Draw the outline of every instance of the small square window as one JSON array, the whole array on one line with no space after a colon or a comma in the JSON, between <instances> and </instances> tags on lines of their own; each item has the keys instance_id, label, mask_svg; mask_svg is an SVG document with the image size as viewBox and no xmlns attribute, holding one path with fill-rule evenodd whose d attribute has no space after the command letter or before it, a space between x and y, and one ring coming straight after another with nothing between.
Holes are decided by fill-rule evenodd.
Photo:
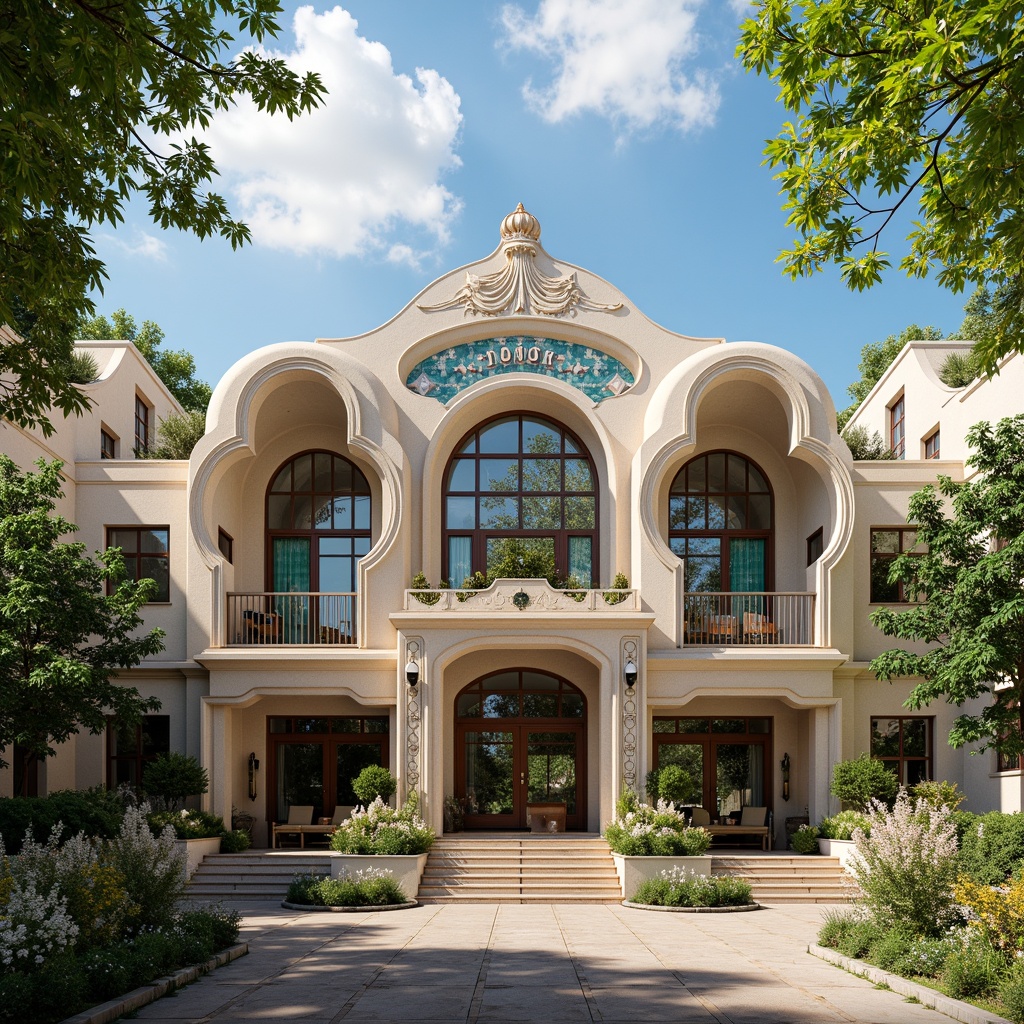
<instances>
[{"instance_id":1,"label":"small square window","mask_svg":"<svg viewBox=\"0 0 1024 1024\"><path fill-rule=\"evenodd\" d=\"M940 431L937 429L924 440L924 459L940 459Z\"/></svg>"},{"instance_id":2,"label":"small square window","mask_svg":"<svg viewBox=\"0 0 1024 1024\"><path fill-rule=\"evenodd\" d=\"M101 459L114 459L117 457L116 450L117 442L115 437L106 430L101 428L101 440L100 455Z\"/></svg>"},{"instance_id":3,"label":"small square window","mask_svg":"<svg viewBox=\"0 0 1024 1024\"><path fill-rule=\"evenodd\" d=\"M890 582L889 575L893 560L904 554L920 555L925 553L925 546L918 542L916 527L896 527L892 528L871 528L870 550L870 602L875 603L908 603L910 600L904 582Z\"/></svg>"},{"instance_id":4,"label":"small square window","mask_svg":"<svg viewBox=\"0 0 1024 1024\"><path fill-rule=\"evenodd\" d=\"M823 552L823 528L819 527L814 533L807 538L807 566L811 565L820 558Z\"/></svg>"},{"instance_id":5,"label":"small square window","mask_svg":"<svg viewBox=\"0 0 1024 1024\"><path fill-rule=\"evenodd\" d=\"M157 581L157 590L151 602L165 603L170 601L169 578L169 527L115 527L107 529L107 547L121 547L128 579L140 580L150 578Z\"/></svg>"},{"instance_id":6,"label":"small square window","mask_svg":"<svg viewBox=\"0 0 1024 1024\"><path fill-rule=\"evenodd\" d=\"M221 528L218 528L218 547L221 554L229 564L233 564L233 538Z\"/></svg>"}]
</instances>

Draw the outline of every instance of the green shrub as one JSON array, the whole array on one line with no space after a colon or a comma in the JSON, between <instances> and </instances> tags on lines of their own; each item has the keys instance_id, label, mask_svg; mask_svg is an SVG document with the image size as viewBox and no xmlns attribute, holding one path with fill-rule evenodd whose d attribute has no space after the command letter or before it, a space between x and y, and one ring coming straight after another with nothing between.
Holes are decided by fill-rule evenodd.
<instances>
[{"instance_id":1,"label":"green shrub","mask_svg":"<svg viewBox=\"0 0 1024 1024\"><path fill-rule=\"evenodd\" d=\"M881 933L871 945L868 952L868 957L871 962L886 971L893 971L896 965L908 955L912 947L915 937L911 932L901 927L894 927Z\"/></svg>"},{"instance_id":2,"label":"green shrub","mask_svg":"<svg viewBox=\"0 0 1024 1024\"><path fill-rule=\"evenodd\" d=\"M966 798L958 789L957 784L946 781L932 780L924 780L911 788L911 795L915 801L921 801L932 807L944 807L951 812L956 811Z\"/></svg>"},{"instance_id":3,"label":"green shrub","mask_svg":"<svg viewBox=\"0 0 1024 1024\"><path fill-rule=\"evenodd\" d=\"M154 834L158 835L166 826L172 828L177 839L217 838L224 834L224 823L221 817L199 810L183 809L149 813L147 819Z\"/></svg>"},{"instance_id":4,"label":"green shrub","mask_svg":"<svg viewBox=\"0 0 1024 1024\"><path fill-rule=\"evenodd\" d=\"M612 584L613 591L605 592L603 596L606 603L610 605L615 605L625 600L628 595L617 591L624 591L629 589L630 585L628 577L624 574L620 572L615 575Z\"/></svg>"},{"instance_id":5,"label":"green shrub","mask_svg":"<svg viewBox=\"0 0 1024 1024\"><path fill-rule=\"evenodd\" d=\"M353 789L358 800L366 807L379 797L382 801L387 802L397 789L397 781L388 769L378 765L372 765L364 768L352 782Z\"/></svg>"},{"instance_id":6,"label":"green shrub","mask_svg":"<svg viewBox=\"0 0 1024 1024\"><path fill-rule=\"evenodd\" d=\"M949 938L916 937L904 956L894 963L892 970L904 977L922 976L932 978L938 977L942 970L946 959L954 947Z\"/></svg>"},{"instance_id":7,"label":"green shrub","mask_svg":"<svg viewBox=\"0 0 1024 1024\"><path fill-rule=\"evenodd\" d=\"M684 907L708 907L748 905L752 903L750 884L742 879L731 876L705 876L683 869L674 869L661 872L661 877L647 880L640 884L630 902L651 906Z\"/></svg>"},{"instance_id":8,"label":"green shrub","mask_svg":"<svg viewBox=\"0 0 1024 1024\"><path fill-rule=\"evenodd\" d=\"M895 799L899 786L897 778L882 761L870 757L866 752L856 759L838 762L834 766L831 787L831 794L843 802L851 804L855 810L866 811L873 799L888 803Z\"/></svg>"},{"instance_id":9,"label":"green shrub","mask_svg":"<svg viewBox=\"0 0 1024 1024\"><path fill-rule=\"evenodd\" d=\"M872 945L879 940L885 929L871 919L862 919L853 923L839 938L835 948L844 955L854 958L862 958L867 955Z\"/></svg>"},{"instance_id":10,"label":"green shrub","mask_svg":"<svg viewBox=\"0 0 1024 1024\"><path fill-rule=\"evenodd\" d=\"M312 874L296 875L290 884L286 898L287 902L300 905L321 906L344 906L348 907L397 905L408 902L408 898L390 872L371 870L350 875L346 873L336 878Z\"/></svg>"},{"instance_id":11,"label":"green shrub","mask_svg":"<svg viewBox=\"0 0 1024 1024\"><path fill-rule=\"evenodd\" d=\"M251 844L251 837L247 831L240 829L235 829L225 832L221 837L221 845L220 849L222 853L240 853L250 848Z\"/></svg>"},{"instance_id":12,"label":"green shrub","mask_svg":"<svg viewBox=\"0 0 1024 1024\"><path fill-rule=\"evenodd\" d=\"M1024 960L1018 958L1007 971L1000 984L998 994L1006 1016L1016 1024L1024 1024Z\"/></svg>"},{"instance_id":13,"label":"green shrub","mask_svg":"<svg viewBox=\"0 0 1024 1024\"><path fill-rule=\"evenodd\" d=\"M864 915L858 908L846 906L828 908L823 915L822 924L817 937L818 944L825 947L837 949L855 925L862 923L864 919Z\"/></svg>"},{"instance_id":14,"label":"green shrub","mask_svg":"<svg viewBox=\"0 0 1024 1024\"><path fill-rule=\"evenodd\" d=\"M995 992L1006 968L1006 959L978 936L971 936L967 942L953 949L945 960L940 977L942 983L948 994L955 999L960 999L988 995Z\"/></svg>"},{"instance_id":15,"label":"green shrub","mask_svg":"<svg viewBox=\"0 0 1024 1024\"><path fill-rule=\"evenodd\" d=\"M793 850L803 855L818 853L818 831L816 827L805 823L790 837L790 844Z\"/></svg>"},{"instance_id":16,"label":"green shrub","mask_svg":"<svg viewBox=\"0 0 1024 1024\"><path fill-rule=\"evenodd\" d=\"M617 804L617 817L605 828L605 837L613 852L625 856L700 856L706 853L711 843L711 835L702 828L690 826L685 816L672 805L660 800L656 807L640 803L632 793L627 791Z\"/></svg>"},{"instance_id":17,"label":"green shrub","mask_svg":"<svg viewBox=\"0 0 1024 1024\"><path fill-rule=\"evenodd\" d=\"M426 853L434 841L435 833L414 811L415 801L410 799L402 809L391 808L379 797L364 810L358 809L334 831L331 837L331 849L345 853L375 855L412 855Z\"/></svg>"},{"instance_id":18,"label":"green shrub","mask_svg":"<svg viewBox=\"0 0 1024 1024\"><path fill-rule=\"evenodd\" d=\"M824 818L819 827L819 837L833 840L848 841L852 840L854 831L859 828L866 833L870 833L870 819L865 815L855 810L846 810L832 816Z\"/></svg>"},{"instance_id":19,"label":"green shrub","mask_svg":"<svg viewBox=\"0 0 1024 1024\"><path fill-rule=\"evenodd\" d=\"M19 853L26 831L30 830L35 842L46 843L58 821L62 826L60 837L64 839L82 832L90 838L112 838L118 831L124 812L124 803L116 792L97 787L89 790L59 790L46 797L16 797L0 799L0 832L6 851L10 854Z\"/></svg>"},{"instance_id":20,"label":"green shrub","mask_svg":"<svg viewBox=\"0 0 1024 1024\"><path fill-rule=\"evenodd\" d=\"M1007 877L1024 865L1024 813L1018 812L1009 814L996 811L966 819L958 815L964 828L961 838L960 859L960 870L980 884L995 885L1003 883Z\"/></svg>"},{"instance_id":21,"label":"green shrub","mask_svg":"<svg viewBox=\"0 0 1024 1024\"><path fill-rule=\"evenodd\" d=\"M186 755L176 752L162 753L144 767L142 778L142 788L147 795L159 797L167 802L168 807L175 808L188 797L205 794L208 790L209 781L207 772L193 755Z\"/></svg>"}]
</instances>

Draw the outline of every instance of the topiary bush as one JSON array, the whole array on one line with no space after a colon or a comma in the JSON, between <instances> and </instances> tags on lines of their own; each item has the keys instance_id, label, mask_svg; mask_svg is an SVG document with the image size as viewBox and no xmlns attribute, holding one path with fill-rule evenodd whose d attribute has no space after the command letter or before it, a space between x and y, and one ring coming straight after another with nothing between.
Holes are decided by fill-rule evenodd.
<instances>
[{"instance_id":1,"label":"topiary bush","mask_svg":"<svg viewBox=\"0 0 1024 1024\"><path fill-rule=\"evenodd\" d=\"M353 789L358 800L366 807L379 798L386 803L397 790L397 781L387 768L377 765L372 765L364 768L352 782Z\"/></svg>"},{"instance_id":2,"label":"topiary bush","mask_svg":"<svg viewBox=\"0 0 1024 1024\"><path fill-rule=\"evenodd\" d=\"M867 811L873 799L890 805L896 796L899 786L897 778L882 761L870 757L866 752L856 759L838 762L834 766L831 787L831 794L861 812Z\"/></svg>"},{"instance_id":3,"label":"topiary bush","mask_svg":"<svg viewBox=\"0 0 1024 1024\"><path fill-rule=\"evenodd\" d=\"M247 831L240 829L235 829L224 833L221 837L221 843L220 852L225 853L240 853L250 848L251 844L251 837Z\"/></svg>"},{"instance_id":4,"label":"topiary bush","mask_svg":"<svg viewBox=\"0 0 1024 1024\"><path fill-rule=\"evenodd\" d=\"M172 809L178 807L187 797L203 795L208 791L209 781L207 773L194 756L173 752L159 755L143 769L142 780L142 789L147 796L159 797Z\"/></svg>"},{"instance_id":5,"label":"topiary bush","mask_svg":"<svg viewBox=\"0 0 1024 1024\"><path fill-rule=\"evenodd\" d=\"M818 853L818 829L814 826L805 823L790 837L790 844L793 850L800 854L805 855Z\"/></svg>"}]
</instances>

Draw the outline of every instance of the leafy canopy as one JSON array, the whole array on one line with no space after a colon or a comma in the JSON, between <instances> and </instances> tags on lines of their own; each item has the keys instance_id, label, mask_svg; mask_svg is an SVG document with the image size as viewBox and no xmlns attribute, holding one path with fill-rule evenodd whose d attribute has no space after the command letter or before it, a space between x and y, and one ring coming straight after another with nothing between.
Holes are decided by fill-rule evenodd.
<instances>
[{"instance_id":1,"label":"leafy canopy","mask_svg":"<svg viewBox=\"0 0 1024 1024\"><path fill-rule=\"evenodd\" d=\"M53 432L46 415L51 402L65 414L80 412L88 404L81 391L69 384L60 366L70 357L74 325L95 311L88 292L102 287L106 269L92 246L90 231L97 225L122 222L125 203L138 196L148 203L150 217L160 227L187 230L202 238L220 234L236 248L251 238L247 226L231 217L223 197L206 189L217 171L207 146L192 134L207 127L213 115L247 96L261 109L291 118L318 105L325 91L315 72L298 78L281 59L270 57L245 44L260 44L278 35L278 0L209 0L205 3L165 4L136 0L107 4L89 0L7 0L0 12L0 196L0 324L8 323L23 336L0 346L0 414L20 424Z\"/></svg>"},{"instance_id":2,"label":"leafy canopy","mask_svg":"<svg viewBox=\"0 0 1024 1024\"><path fill-rule=\"evenodd\" d=\"M926 554L899 556L892 564L890 582L902 581L914 604L902 610L881 607L871 614L872 621L886 635L906 642L927 644L926 653L898 648L884 652L870 663L878 679L919 678L905 705L915 711L940 698L958 706L979 697L988 698L980 712L958 715L948 739L955 748L972 741L1011 754L1024 753L1022 696L1024 692L1024 414L995 424L979 423L966 436L974 451L966 462L978 475L967 483L940 476L937 488L930 484L910 497L908 522L916 524L918 541L927 546Z\"/></svg>"},{"instance_id":3,"label":"leafy canopy","mask_svg":"<svg viewBox=\"0 0 1024 1024\"><path fill-rule=\"evenodd\" d=\"M770 75L793 118L764 150L781 186L788 223L799 233L792 247L778 257L791 277L810 275L827 264L837 264L848 287L861 290L878 283L892 264L881 238L896 216L916 203L918 217L907 236L908 250L898 264L908 275L923 278L935 267L940 284L958 292L969 285L992 289L994 332L977 344L985 370L993 371L1001 355L1024 347L1024 213L1021 209L1019 174L1024 144L1019 128L1024 111L1024 21L1019 0L905 0L887 6L861 0L759 0L757 15L743 23L738 53L747 69Z\"/></svg>"},{"instance_id":4,"label":"leafy canopy","mask_svg":"<svg viewBox=\"0 0 1024 1024\"><path fill-rule=\"evenodd\" d=\"M163 632L157 628L140 635L140 608L156 591L154 580L128 581L119 549L110 549L90 559L82 543L68 543L59 539L77 529L53 510L61 494L61 462L38 461L39 471L22 473L8 456L0 454L0 767L7 764L2 755L16 743L24 748L26 764L55 754L52 744L60 744L81 729L100 734L110 713L126 724L137 723L143 713L160 708L160 701L142 697L135 688L113 682L118 670L135 666L163 649Z\"/></svg>"}]
</instances>

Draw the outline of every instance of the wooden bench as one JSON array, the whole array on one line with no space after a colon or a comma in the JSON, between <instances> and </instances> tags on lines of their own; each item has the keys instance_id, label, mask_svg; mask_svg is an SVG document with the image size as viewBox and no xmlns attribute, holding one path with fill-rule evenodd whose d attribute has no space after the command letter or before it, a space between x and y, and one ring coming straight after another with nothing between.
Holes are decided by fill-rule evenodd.
<instances>
[{"instance_id":1,"label":"wooden bench","mask_svg":"<svg viewBox=\"0 0 1024 1024\"><path fill-rule=\"evenodd\" d=\"M762 850L767 851L771 848L770 843L771 837L767 826L719 825L706 825L702 827L714 837L733 839L734 838L745 837L760 838Z\"/></svg>"}]
</instances>

